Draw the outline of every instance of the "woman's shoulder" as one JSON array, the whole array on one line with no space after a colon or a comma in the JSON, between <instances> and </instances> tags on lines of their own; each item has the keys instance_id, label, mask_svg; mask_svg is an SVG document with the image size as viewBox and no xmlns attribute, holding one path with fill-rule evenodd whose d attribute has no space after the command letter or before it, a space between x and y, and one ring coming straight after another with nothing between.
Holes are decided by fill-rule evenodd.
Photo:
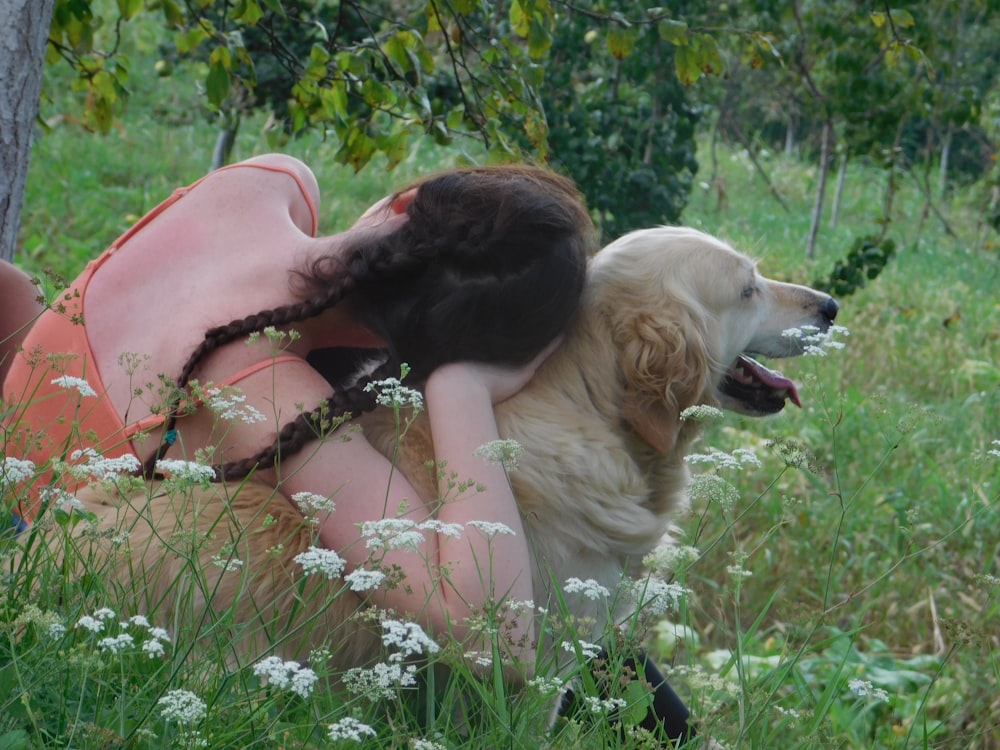
<instances>
[{"instance_id":1,"label":"woman's shoulder","mask_svg":"<svg viewBox=\"0 0 1000 750\"><path fill-rule=\"evenodd\" d=\"M303 198L309 215L295 217L303 230L315 234L318 216L320 192L317 180L309 166L294 156L278 153L270 153L251 158L220 169L213 173L215 180L230 178L234 183L246 186L246 170L254 169L266 181L273 184L267 189L270 191L283 180L293 205L299 202L298 198ZM278 176L278 180L271 180L272 176Z\"/></svg>"}]
</instances>

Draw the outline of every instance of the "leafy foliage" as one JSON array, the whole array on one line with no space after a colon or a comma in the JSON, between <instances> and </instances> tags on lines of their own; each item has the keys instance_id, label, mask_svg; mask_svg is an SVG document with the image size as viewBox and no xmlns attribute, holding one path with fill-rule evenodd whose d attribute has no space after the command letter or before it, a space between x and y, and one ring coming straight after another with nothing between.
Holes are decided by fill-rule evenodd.
<instances>
[{"instance_id":1,"label":"leafy foliage","mask_svg":"<svg viewBox=\"0 0 1000 750\"><path fill-rule=\"evenodd\" d=\"M846 257L837 261L827 278L814 280L813 286L837 297L847 297L865 286L867 282L876 279L895 255L895 243L890 237L866 236L857 238Z\"/></svg>"},{"instance_id":2,"label":"leafy foliage","mask_svg":"<svg viewBox=\"0 0 1000 750\"><path fill-rule=\"evenodd\" d=\"M697 114L673 70L676 63L682 75L677 56L692 43L677 46L663 39L655 25L613 26L604 36L597 32L593 18L577 13L559 25L554 38L550 69L541 95L549 125L549 140L552 161L575 180L596 212L606 239L638 226L678 222L697 169L694 137ZM681 30L670 26L675 42L687 41Z\"/></svg>"}]
</instances>

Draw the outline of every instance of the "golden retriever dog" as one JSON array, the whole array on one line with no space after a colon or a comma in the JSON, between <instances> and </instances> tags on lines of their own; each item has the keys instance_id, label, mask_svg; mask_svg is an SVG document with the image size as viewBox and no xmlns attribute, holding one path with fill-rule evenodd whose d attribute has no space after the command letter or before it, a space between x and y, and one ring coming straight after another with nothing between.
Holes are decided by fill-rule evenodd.
<instances>
[{"instance_id":1,"label":"golden retriever dog","mask_svg":"<svg viewBox=\"0 0 1000 750\"><path fill-rule=\"evenodd\" d=\"M706 403L756 417L776 413L789 401L800 403L794 383L752 357L789 358L803 353L801 340L783 333L805 327L828 331L839 308L830 296L806 287L764 278L753 261L712 236L688 228L660 227L631 232L598 252L591 261L581 310L563 342L523 391L495 408L501 436L519 442L524 451L510 478L530 538L536 605L552 604L554 591L569 578L593 579L613 591L624 577L638 574L642 557L659 544L686 503L686 452L699 426L681 415L688 407ZM311 536L299 513L275 491L251 482L244 487L224 485L189 493L180 499L161 492L143 493L122 504L119 499L101 513L103 528L128 528L127 553L120 552L109 576L143 591L149 603L173 613L183 597L192 602L202 624L215 622L217 612L229 612L221 626L226 633L241 623L254 625L251 638L233 636L234 650L252 658L274 648L289 657L319 643L333 644L335 666L361 664L378 654L379 640L363 617L364 600L339 584L301 583L301 567L292 560L310 545ZM431 456L428 423L418 418L401 446L400 469L424 491L437 494L424 463ZM368 440L391 456L397 442L391 417L376 411L359 419ZM607 604L560 592L572 614L606 626ZM224 570L227 556L243 561L239 572ZM193 552L199 561L199 571L190 571L185 559ZM311 616L319 626L298 629Z\"/></svg>"}]
</instances>

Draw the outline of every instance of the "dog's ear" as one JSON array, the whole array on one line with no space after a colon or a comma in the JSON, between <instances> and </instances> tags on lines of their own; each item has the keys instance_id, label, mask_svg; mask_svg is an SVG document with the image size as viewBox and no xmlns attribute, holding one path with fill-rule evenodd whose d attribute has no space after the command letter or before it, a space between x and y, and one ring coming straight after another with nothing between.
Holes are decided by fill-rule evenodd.
<instances>
[{"instance_id":1,"label":"dog's ear","mask_svg":"<svg viewBox=\"0 0 1000 750\"><path fill-rule=\"evenodd\" d=\"M621 352L625 386L623 418L639 436L661 454L667 454L675 448L681 423L680 412L699 402L708 388L711 375L710 356L706 345L707 333L699 318L681 304L675 302L666 304L654 313L640 313L620 322L615 331L615 337Z\"/></svg>"}]
</instances>

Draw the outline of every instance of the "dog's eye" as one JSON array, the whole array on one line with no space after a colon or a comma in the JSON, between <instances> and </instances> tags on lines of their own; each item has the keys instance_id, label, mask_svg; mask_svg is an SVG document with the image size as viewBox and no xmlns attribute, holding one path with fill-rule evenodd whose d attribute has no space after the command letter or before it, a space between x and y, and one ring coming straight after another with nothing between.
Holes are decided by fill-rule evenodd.
<instances>
[{"instance_id":1,"label":"dog's eye","mask_svg":"<svg viewBox=\"0 0 1000 750\"><path fill-rule=\"evenodd\" d=\"M741 295L743 299L748 299L752 297L757 290L756 284L750 284L743 288Z\"/></svg>"}]
</instances>

